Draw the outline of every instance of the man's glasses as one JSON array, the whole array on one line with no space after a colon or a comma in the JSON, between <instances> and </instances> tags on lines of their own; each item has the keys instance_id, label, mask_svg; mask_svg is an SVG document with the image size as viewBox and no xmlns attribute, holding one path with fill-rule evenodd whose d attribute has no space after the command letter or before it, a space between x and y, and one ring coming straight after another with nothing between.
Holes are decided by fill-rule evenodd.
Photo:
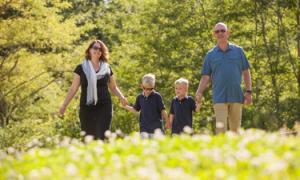
<instances>
[{"instance_id":1,"label":"man's glasses","mask_svg":"<svg viewBox=\"0 0 300 180\"><path fill-rule=\"evenodd\" d=\"M155 88L147 88L143 87L143 90L147 91L151 91Z\"/></svg>"},{"instance_id":2,"label":"man's glasses","mask_svg":"<svg viewBox=\"0 0 300 180\"><path fill-rule=\"evenodd\" d=\"M92 49L101 51L101 47L96 46L92 46Z\"/></svg>"},{"instance_id":3,"label":"man's glasses","mask_svg":"<svg viewBox=\"0 0 300 180\"><path fill-rule=\"evenodd\" d=\"M213 32L217 34L221 32L223 33L227 31L223 29L219 30L216 30Z\"/></svg>"}]
</instances>

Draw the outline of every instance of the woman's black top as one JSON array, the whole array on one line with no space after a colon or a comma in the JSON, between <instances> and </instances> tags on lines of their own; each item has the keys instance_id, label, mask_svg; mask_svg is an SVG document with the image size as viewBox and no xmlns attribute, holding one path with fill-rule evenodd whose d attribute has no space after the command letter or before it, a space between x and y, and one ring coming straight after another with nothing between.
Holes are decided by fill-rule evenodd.
<instances>
[{"instance_id":1,"label":"woman's black top","mask_svg":"<svg viewBox=\"0 0 300 180\"><path fill-rule=\"evenodd\" d=\"M87 135L91 135L98 139L104 139L105 137L104 135L105 131L109 130L112 118L112 107L111 96L108 89L108 85L109 79L113 74L112 69L109 74L106 75L102 78L97 80L97 89L98 101L95 106L94 104L90 105L86 105L87 92L87 88L88 82L86 76L84 72L81 64L76 67L77 68L73 71L80 76L81 91L80 102L80 108L79 115L81 126L81 130L86 132Z\"/></svg>"}]
</instances>

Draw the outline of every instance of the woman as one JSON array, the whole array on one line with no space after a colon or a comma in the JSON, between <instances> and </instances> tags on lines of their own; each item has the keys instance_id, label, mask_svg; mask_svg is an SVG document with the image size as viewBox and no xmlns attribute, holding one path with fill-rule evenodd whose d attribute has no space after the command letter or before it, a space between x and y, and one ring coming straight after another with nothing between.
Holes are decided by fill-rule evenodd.
<instances>
[{"instance_id":1,"label":"woman","mask_svg":"<svg viewBox=\"0 0 300 180\"><path fill-rule=\"evenodd\" d=\"M114 79L112 71L108 63L108 49L102 41L98 40L93 40L95 41L91 42L86 51L86 55L85 59L82 64L78 65L74 71L74 76L72 84L65 100L62 106L59 111L61 115L63 115L69 103L72 99L81 85L80 110L79 115L81 126L82 131L85 131L87 135L91 135L98 139L103 139L105 138L104 134L110 127L112 116L112 103L110 94L108 88L110 89L113 94L117 96L123 105L127 105L128 103L126 99L122 94L118 88Z\"/></svg>"}]
</instances>

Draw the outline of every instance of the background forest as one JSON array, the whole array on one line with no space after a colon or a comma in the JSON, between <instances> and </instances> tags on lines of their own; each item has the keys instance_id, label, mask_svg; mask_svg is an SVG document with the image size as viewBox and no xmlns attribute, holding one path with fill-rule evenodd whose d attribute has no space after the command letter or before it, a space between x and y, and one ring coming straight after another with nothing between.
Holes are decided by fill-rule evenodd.
<instances>
[{"instance_id":1,"label":"background forest","mask_svg":"<svg viewBox=\"0 0 300 180\"><path fill-rule=\"evenodd\" d=\"M35 138L41 139L45 137L58 135L63 136L78 137L80 133L78 116L79 100L79 92L69 106L64 118L58 118L57 112L64 99L72 80L73 70L84 59L84 52L91 40L100 39L108 45L110 52L110 63L114 72L118 85L130 103L134 103L135 97L141 90L139 85L141 76L146 73L155 73L157 80L157 90L161 93L168 110L174 93L174 81L181 76L190 80L190 95L194 95L200 79L200 74L204 57L207 51L213 47L215 43L212 34L212 28L218 22L225 22L228 26L231 33L230 41L243 47L251 65L251 69L253 85L253 105L244 108L242 127L246 129L251 128L258 128L270 131L275 131L284 127L292 129L296 123L300 121L300 0L226 0L222 1L216 0L90 0L83 1L77 0L0 0L0 148L11 146L22 148L24 144ZM127 134L138 130L138 117L123 110L114 96L112 132L118 129ZM211 93L210 87L205 94L205 99L200 113L196 114L194 118L194 127L196 131L206 131L213 132L213 123Z\"/></svg>"}]
</instances>

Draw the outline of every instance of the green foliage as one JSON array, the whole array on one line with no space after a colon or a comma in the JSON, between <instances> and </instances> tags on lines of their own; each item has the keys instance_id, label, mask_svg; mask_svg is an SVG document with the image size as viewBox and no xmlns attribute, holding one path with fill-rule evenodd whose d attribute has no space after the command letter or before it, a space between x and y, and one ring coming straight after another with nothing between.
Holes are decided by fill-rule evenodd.
<instances>
[{"instance_id":1,"label":"green foliage","mask_svg":"<svg viewBox=\"0 0 300 180\"><path fill-rule=\"evenodd\" d=\"M11 123L4 129L0 128L0 138L1 140L0 145L0 149L5 149L9 147L13 147L16 149L21 150L25 150L29 148L28 144L36 139L42 142L46 140L47 137L51 137L55 136L55 132L53 128L51 128L51 122L45 122L44 120L38 119L34 119L36 120L26 120L25 119L23 123L15 122L16 123Z\"/></svg>"},{"instance_id":2,"label":"green foliage","mask_svg":"<svg viewBox=\"0 0 300 180\"><path fill-rule=\"evenodd\" d=\"M193 96L199 83L202 63L206 53L215 44L211 30L215 23L222 21L228 24L231 34L230 41L243 47L250 62L253 85L254 105L244 109L242 127L247 128L254 127L274 131L284 127L292 128L296 122L300 120L299 108L300 90L300 77L299 58L297 54L297 39L299 35L299 23L296 16L300 12L296 1L248 1L226 0L221 2L216 0L208 1L192 0L188 1L170 0L126 0L98 1L92 0L84 1L72 0L62 1L58 0L52 1L39 0L33 1L1 0L0 6L0 126L4 127L12 123L8 129L21 126L21 120L25 124L31 119L40 119L42 123L47 123L49 118L55 115L63 101L71 83L74 69L83 59L85 49L91 39L101 39L108 45L110 52L110 61L119 87L131 103L134 103L136 95L141 92L140 85L140 78L147 73L154 73L157 78L156 90L162 94L167 110L174 95L174 81L181 76L190 80L189 94ZM57 124L55 133L78 138L79 127L78 114L79 92L68 108L65 117ZM126 133L138 130L138 117L120 108L116 99L113 97L114 111L112 126L113 131L119 129ZM206 129L213 131L213 117L210 87L206 92L201 112L194 115L194 127L197 132Z\"/></svg>"},{"instance_id":3,"label":"green foliage","mask_svg":"<svg viewBox=\"0 0 300 180\"><path fill-rule=\"evenodd\" d=\"M9 149L7 153L0 151L0 179L6 179L23 178L28 179L69 178L100 179L98 178L129 179L204 179L210 178L217 179L294 179L300 176L300 142L299 137L291 136L283 136L276 133L271 134L260 131L245 131L241 136L230 134L215 136L202 135L190 136L188 135L176 136L172 138L156 134L154 139L141 139L138 133L122 139L115 139L112 133L108 144L101 141L96 141L90 142L87 137L87 143L82 143L77 140L65 138L62 142L53 142L57 145L53 149L39 148L35 148L23 153L18 153L13 149Z\"/></svg>"},{"instance_id":4,"label":"green foliage","mask_svg":"<svg viewBox=\"0 0 300 180\"><path fill-rule=\"evenodd\" d=\"M13 122L9 124L6 128L0 128L0 149L6 149L10 147L23 151L32 148L32 142L38 141L43 143L43 147L53 147L53 143L48 141L48 138L53 138L55 137L59 139L63 137L70 137L80 139L80 128L78 119L77 115L74 120L70 115L68 118L60 119L62 118L54 118L50 116L46 119L25 119L21 122Z\"/></svg>"}]
</instances>

